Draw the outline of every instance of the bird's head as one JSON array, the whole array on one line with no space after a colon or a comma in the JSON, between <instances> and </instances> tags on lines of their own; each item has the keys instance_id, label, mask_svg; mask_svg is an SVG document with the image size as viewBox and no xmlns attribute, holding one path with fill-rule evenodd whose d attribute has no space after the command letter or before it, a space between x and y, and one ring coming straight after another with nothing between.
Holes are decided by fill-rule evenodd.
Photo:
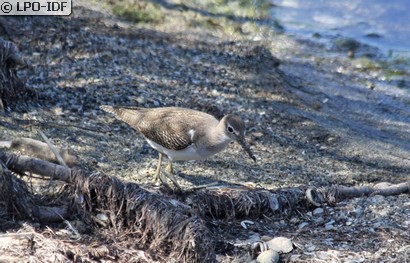
<instances>
[{"instance_id":1,"label":"bird's head","mask_svg":"<svg viewBox=\"0 0 410 263\"><path fill-rule=\"evenodd\" d=\"M236 115L229 114L225 116L224 116L222 120L224 124L225 128L225 132L227 136L233 140L237 141L247 153L251 159L252 158L256 163L256 158L253 153L250 149L249 145L246 142L245 137L246 129L245 124L242 119L238 116Z\"/></svg>"}]
</instances>

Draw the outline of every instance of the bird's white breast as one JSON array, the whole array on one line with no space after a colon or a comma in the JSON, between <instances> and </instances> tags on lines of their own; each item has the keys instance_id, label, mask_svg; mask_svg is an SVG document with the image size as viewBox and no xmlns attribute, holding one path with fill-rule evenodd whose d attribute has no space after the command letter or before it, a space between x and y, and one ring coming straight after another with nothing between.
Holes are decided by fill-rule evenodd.
<instances>
[{"instance_id":1,"label":"bird's white breast","mask_svg":"<svg viewBox=\"0 0 410 263\"><path fill-rule=\"evenodd\" d=\"M197 151L196 147L193 145L191 145L184 149L180 150L171 150L164 147L158 144L151 140L147 139L146 139L150 146L156 150L163 153L168 156L171 160L198 160L206 158L207 157L202 157Z\"/></svg>"}]
</instances>

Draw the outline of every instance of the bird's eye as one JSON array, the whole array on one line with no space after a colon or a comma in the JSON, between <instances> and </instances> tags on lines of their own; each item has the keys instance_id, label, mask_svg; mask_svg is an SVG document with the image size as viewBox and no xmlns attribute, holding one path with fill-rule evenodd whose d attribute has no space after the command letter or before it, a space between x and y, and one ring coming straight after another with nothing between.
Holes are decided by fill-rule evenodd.
<instances>
[{"instance_id":1,"label":"bird's eye","mask_svg":"<svg viewBox=\"0 0 410 263\"><path fill-rule=\"evenodd\" d=\"M230 126L228 126L228 131L231 133L234 131L232 127Z\"/></svg>"}]
</instances>

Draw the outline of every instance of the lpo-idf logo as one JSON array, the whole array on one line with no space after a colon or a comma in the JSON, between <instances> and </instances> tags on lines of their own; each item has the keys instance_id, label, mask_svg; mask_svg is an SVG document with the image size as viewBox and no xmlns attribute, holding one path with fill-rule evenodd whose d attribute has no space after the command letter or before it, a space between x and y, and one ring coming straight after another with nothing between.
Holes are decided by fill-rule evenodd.
<instances>
[{"instance_id":1,"label":"lpo-idf logo","mask_svg":"<svg viewBox=\"0 0 410 263\"><path fill-rule=\"evenodd\" d=\"M0 15L70 15L72 8L72 0L0 0Z\"/></svg>"}]
</instances>

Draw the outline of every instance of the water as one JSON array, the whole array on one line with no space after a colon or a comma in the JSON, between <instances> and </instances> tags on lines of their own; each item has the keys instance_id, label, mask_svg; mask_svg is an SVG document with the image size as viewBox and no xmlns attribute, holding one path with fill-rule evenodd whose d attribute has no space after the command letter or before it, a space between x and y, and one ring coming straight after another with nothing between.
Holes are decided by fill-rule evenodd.
<instances>
[{"instance_id":1,"label":"water","mask_svg":"<svg viewBox=\"0 0 410 263\"><path fill-rule=\"evenodd\" d=\"M284 26L286 32L293 34L309 37L314 33L318 33L325 38L330 38L336 36L348 37L379 48L382 52L401 56L410 57L410 1L406 0L345 0L341 1L319 0L273 0L276 7L272 8L272 15L276 19Z\"/></svg>"}]
</instances>

